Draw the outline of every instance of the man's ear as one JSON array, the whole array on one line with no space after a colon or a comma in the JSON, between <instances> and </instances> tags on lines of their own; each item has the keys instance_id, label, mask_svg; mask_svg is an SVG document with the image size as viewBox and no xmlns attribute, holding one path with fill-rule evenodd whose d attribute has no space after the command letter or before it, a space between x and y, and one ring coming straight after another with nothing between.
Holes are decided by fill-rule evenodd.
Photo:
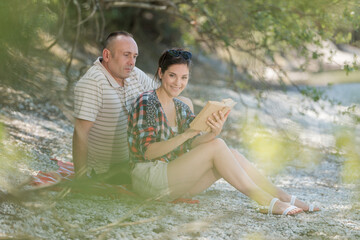
<instances>
[{"instance_id":1,"label":"man's ear","mask_svg":"<svg viewBox=\"0 0 360 240\"><path fill-rule=\"evenodd\" d=\"M109 61L110 55L111 53L109 49L105 48L103 51L102 56L104 61L107 62Z\"/></svg>"}]
</instances>

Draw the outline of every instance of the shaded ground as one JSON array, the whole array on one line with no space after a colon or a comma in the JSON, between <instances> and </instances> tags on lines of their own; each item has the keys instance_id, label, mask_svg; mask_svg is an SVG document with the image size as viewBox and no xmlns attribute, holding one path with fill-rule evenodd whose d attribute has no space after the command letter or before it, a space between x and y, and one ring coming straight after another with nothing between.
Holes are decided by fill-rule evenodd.
<instances>
[{"instance_id":1,"label":"shaded ground","mask_svg":"<svg viewBox=\"0 0 360 240\"><path fill-rule=\"evenodd\" d=\"M270 129L279 127L296 133L299 144L303 144L320 150L317 155L311 155L308 161L303 161L301 157L306 154L307 148L295 158L285 162L281 171L271 177L274 183L302 199L319 205L323 210L315 214L302 214L295 217L270 216L258 213L253 202L222 180L213 185L210 189L194 198L200 200L200 204L175 204L156 202L147 203L140 199L125 198L113 199L107 196L98 196L75 193L71 193L56 202L49 201L49 196L40 197L35 206L24 206L7 202L0 203L0 238L35 239L228 239L360 239L359 186L353 183L344 184L342 180L342 167L345 160L343 156L334 150L334 140L331 129L339 122L343 125L352 125L352 119L346 115L337 115L338 111L344 109L348 106L332 105L323 101L314 104L295 92L270 92L266 94L267 100L261 103L249 95L245 94L240 95L230 90L200 85L190 85L185 95L191 96L199 110L210 95L215 100L227 97L246 103L247 108L238 103L227 124L223 136L231 145L246 155L251 155L243 143L243 137L239 132L244 128L240 120L257 118ZM0 119L7 129L9 136L5 142L6 149L14 151L24 148L21 158L11 159L9 152L0 152L2 166L0 169L1 189L6 190L7 185L22 181L26 175L35 174L40 170L52 170L56 167L50 160L51 156L66 161L71 161L71 149L72 125L55 106L45 103L36 103L26 94L1 87L1 92L8 92L6 104L1 104ZM359 137L359 126L355 126L354 131Z\"/></svg>"}]
</instances>

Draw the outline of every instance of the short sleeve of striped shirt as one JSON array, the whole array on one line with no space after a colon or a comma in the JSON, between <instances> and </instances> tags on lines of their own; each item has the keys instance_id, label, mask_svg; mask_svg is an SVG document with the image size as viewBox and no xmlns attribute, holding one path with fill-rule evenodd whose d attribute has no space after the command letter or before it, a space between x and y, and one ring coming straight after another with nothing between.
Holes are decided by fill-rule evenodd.
<instances>
[{"instance_id":1,"label":"short sleeve of striped shirt","mask_svg":"<svg viewBox=\"0 0 360 240\"><path fill-rule=\"evenodd\" d=\"M80 80L79 80L75 87L74 94L75 95L74 102L74 117L80 119L86 120L94 122L102 105L102 91L101 87L100 82L93 78L84 77Z\"/></svg>"},{"instance_id":2,"label":"short sleeve of striped shirt","mask_svg":"<svg viewBox=\"0 0 360 240\"><path fill-rule=\"evenodd\" d=\"M149 91L155 89L156 89L161 86L159 85L162 84L158 81L153 80L146 74L143 71L136 67L134 67L134 70L137 76L137 78L141 85L143 86L144 90L145 91Z\"/></svg>"}]
</instances>

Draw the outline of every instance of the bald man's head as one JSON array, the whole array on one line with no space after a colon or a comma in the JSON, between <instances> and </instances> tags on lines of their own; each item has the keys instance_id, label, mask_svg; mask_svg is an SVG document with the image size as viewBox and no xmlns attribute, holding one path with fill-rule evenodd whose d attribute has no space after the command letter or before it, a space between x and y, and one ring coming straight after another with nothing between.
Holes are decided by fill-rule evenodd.
<instances>
[{"instance_id":1,"label":"bald man's head","mask_svg":"<svg viewBox=\"0 0 360 240\"><path fill-rule=\"evenodd\" d=\"M122 87L125 79L129 77L131 72L135 66L137 55L138 57L138 48L136 43L131 34L122 32L118 32L108 35L110 36L106 39L105 48L103 49L102 60L102 64L107 70Z\"/></svg>"},{"instance_id":2,"label":"bald man's head","mask_svg":"<svg viewBox=\"0 0 360 240\"><path fill-rule=\"evenodd\" d=\"M133 35L125 31L117 31L109 34L104 43L104 49L109 49L112 54L113 54L113 52L114 40L117 39L122 36L127 37L133 38Z\"/></svg>"}]
</instances>

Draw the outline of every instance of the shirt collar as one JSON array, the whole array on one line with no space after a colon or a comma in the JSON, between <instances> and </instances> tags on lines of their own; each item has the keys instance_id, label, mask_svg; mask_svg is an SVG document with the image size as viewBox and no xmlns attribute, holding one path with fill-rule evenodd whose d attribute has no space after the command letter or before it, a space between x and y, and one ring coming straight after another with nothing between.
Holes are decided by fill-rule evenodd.
<instances>
[{"instance_id":1,"label":"shirt collar","mask_svg":"<svg viewBox=\"0 0 360 240\"><path fill-rule=\"evenodd\" d=\"M103 60L102 57L98 57L96 61L94 63L95 66L99 66L104 74L108 80L111 86L115 88L121 88L121 87L117 81L114 78L107 70L103 65L101 62ZM124 82L124 83L129 81L131 79L127 78L126 78Z\"/></svg>"}]
</instances>

